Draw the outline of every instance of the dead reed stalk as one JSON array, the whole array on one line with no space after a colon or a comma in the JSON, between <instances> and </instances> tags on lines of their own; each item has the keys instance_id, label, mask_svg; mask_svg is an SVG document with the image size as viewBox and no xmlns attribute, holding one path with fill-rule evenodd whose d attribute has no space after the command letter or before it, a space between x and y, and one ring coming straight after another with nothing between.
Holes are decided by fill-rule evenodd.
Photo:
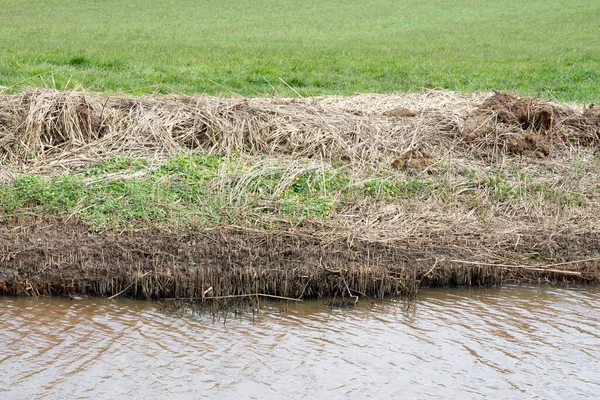
<instances>
[{"instance_id":1,"label":"dead reed stalk","mask_svg":"<svg viewBox=\"0 0 600 400\"><path fill-rule=\"evenodd\" d=\"M46 89L34 89L18 94L0 96L0 161L5 164L24 164L33 168L52 167L76 167L108 156L128 154L133 157L162 157L183 151L196 150L225 154L236 152L344 161L356 168L367 166L392 166L397 159L409 167L422 162L433 163L448 150L471 149L486 157L506 153L547 156L556 143L568 144L575 140L587 145L598 145L600 115L595 107L581 110L503 94L486 99L481 95L469 98L446 92L433 92L416 95L395 95L314 98L310 99L262 99L170 96L128 98ZM413 112L398 113L390 112L399 107Z\"/></svg>"}]
</instances>

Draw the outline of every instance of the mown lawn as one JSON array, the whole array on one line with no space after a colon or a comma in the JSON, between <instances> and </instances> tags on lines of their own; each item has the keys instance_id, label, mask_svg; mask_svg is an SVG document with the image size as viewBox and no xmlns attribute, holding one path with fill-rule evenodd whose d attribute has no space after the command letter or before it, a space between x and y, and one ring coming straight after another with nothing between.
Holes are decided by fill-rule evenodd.
<instances>
[{"instance_id":1,"label":"mown lawn","mask_svg":"<svg viewBox=\"0 0 600 400\"><path fill-rule=\"evenodd\" d=\"M113 93L121 91L136 94L157 92L262 95L273 92L273 85L282 96L294 94L279 78L303 95L417 91L426 88L443 88L465 92L498 89L566 101L597 102L600 95L600 2L588 0L313 0L204 0L198 1L160 0L30 0L16 1L0 0L0 85L7 86L4 92L14 92L30 86L73 87L80 85L89 90Z\"/></svg>"}]
</instances>

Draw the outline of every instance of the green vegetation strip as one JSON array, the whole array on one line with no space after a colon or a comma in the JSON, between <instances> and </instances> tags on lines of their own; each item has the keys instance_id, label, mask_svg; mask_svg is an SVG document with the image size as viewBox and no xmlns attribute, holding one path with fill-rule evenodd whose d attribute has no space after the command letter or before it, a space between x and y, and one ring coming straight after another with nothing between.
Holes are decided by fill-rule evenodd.
<instances>
[{"instance_id":1,"label":"green vegetation strip","mask_svg":"<svg viewBox=\"0 0 600 400\"><path fill-rule=\"evenodd\" d=\"M319 0L297 1L264 0L248 1L103 0L25 0L17 2L0 1L0 85L8 87L3 91L18 92L24 87L45 86L70 89L78 85L90 90L111 93L122 91L135 94L152 93L199 93L259 96L276 92L281 95L306 95L417 91L427 88L442 88L466 92L500 89L566 101L597 102L600 95L600 24L600 2L587 0L503 0L498 1L444 0Z\"/></svg>"},{"instance_id":2,"label":"green vegetation strip","mask_svg":"<svg viewBox=\"0 0 600 400\"><path fill-rule=\"evenodd\" d=\"M156 228L169 229L203 228L228 225L252 226L273 229L305 220L332 221L343 218L344 212L377 202L380 207L386 204L397 204L409 210L437 203L441 214L449 204L459 204L466 209L476 209L483 219L490 208L518 206L518 202L530 200L539 205L547 203L563 206L585 207L590 196L599 196L598 187L587 186L585 193L577 188L577 170L557 183L533 178L521 171L518 164L507 170L491 169L484 172L463 168L442 167L432 170L372 171L368 178L353 177L352 172L342 165L336 167L304 161L243 159L239 156L222 157L196 153L177 155L158 165L150 165L148 161L117 157L97 163L77 174L48 177L36 175L20 175L14 182L0 184L0 214L3 219L32 214L80 219L98 230L109 228L142 229Z\"/></svg>"}]
</instances>

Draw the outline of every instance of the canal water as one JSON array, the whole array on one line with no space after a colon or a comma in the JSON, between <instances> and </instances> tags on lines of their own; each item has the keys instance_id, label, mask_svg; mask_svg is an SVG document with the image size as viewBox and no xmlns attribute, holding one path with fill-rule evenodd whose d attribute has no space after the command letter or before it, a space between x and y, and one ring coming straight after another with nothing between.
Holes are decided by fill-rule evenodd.
<instances>
[{"instance_id":1,"label":"canal water","mask_svg":"<svg viewBox=\"0 0 600 400\"><path fill-rule=\"evenodd\" d=\"M600 287L517 287L491 289L422 291L414 303L361 301L355 309L336 309L319 302L292 303L286 309L272 304L255 317L249 312L238 318L215 319L211 316L180 313L164 313L156 303L99 299L80 300L37 298L0 298L0 399L69 398L113 399L118 398L172 399L221 398L424 398L511 398L568 399L600 397Z\"/></svg>"}]
</instances>

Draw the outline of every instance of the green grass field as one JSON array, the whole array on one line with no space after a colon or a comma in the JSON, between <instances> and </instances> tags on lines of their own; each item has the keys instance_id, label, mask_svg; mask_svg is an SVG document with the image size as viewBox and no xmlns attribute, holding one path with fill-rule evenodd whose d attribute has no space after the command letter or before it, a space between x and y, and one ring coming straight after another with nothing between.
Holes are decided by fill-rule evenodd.
<instances>
[{"instance_id":1,"label":"green grass field","mask_svg":"<svg viewBox=\"0 0 600 400\"><path fill-rule=\"evenodd\" d=\"M600 93L600 2L588 0L305 0L204 0L200 1L142 0L32 0L14 1L0 0L0 83L7 93L33 86L72 88L78 85L90 90L111 93L191 93L261 95L272 93L274 85L281 96L294 94L279 79L283 80L303 95L417 91L427 88L442 88L466 92L499 89L565 101L598 102Z\"/></svg>"}]
</instances>

